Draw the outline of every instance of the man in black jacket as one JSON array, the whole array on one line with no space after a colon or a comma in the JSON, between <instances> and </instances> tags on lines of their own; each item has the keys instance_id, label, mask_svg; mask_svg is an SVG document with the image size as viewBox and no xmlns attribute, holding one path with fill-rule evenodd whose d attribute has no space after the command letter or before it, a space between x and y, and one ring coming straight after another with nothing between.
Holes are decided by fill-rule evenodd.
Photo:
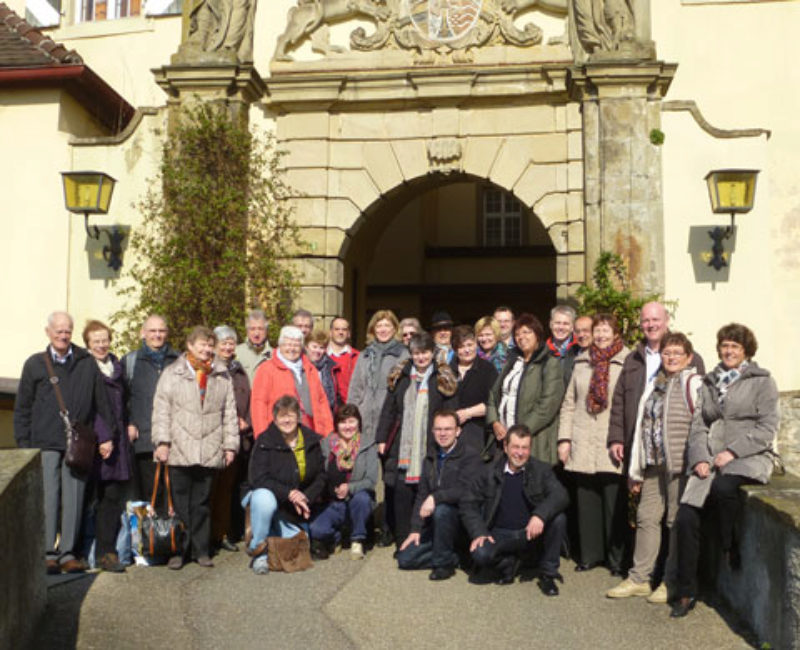
<instances>
[{"instance_id":1,"label":"man in black jacket","mask_svg":"<svg viewBox=\"0 0 800 650\"><path fill-rule=\"evenodd\" d=\"M411 531L400 547L397 558L399 569L413 569L432 568L429 580L445 580L454 575L458 559L455 549L460 530L458 505L470 482L476 478L483 468L478 452L471 447L459 441L460 429L457 412L450 410L440 410L434 416L432 430L436 443L436 450L428 453L423 463L422 474L411 518Z\"/></svg>"},{"instance_id":2,"label":"man in black jacket","mask_svg":"<svg viewBox=\"0 0 800 650\"><path fill-rule=\"evenodd\" d=\"M161 315L151 314L145 321L141 329L142 343L140 348L129 353L122 359L128 396L127 406L129 419L128 436L134 447L136 462L135 470L137 498L149 501L151 497L155 475L154 450L151 437L151 423L154 398L157 384L163 370L177 359L179 355L166 341L169 331L165 320Z\"/></svg>"},{"instance_id":3,"label":"man in black jacket","mask_svg":"<svg viewBox=\"0 0 800 650\"><path fill-rule=\"evenodd\" d=\"M113 428L115 420L109 406L103 381L94 358L84 349L71 344L73 318L65 312L55 312L49 315L45 331L51 343L46 350L32 355L24 364L15 403L14 418L14 434L19 448L37 448L41 450L44 488L46 566L48 573L73 573L85 571L87 565L78 558L82 510L87 476L77 474L63 462L66 445L66 433L54 387L48 372L44 355L49 355L57 382L71 421L93 426L96 411ZM56 548L56 537L60 531L60 543Z\"/></svg>"},{"instance_id":4,"label":"man in black jacket","mask_svg":"<svg viewBox=\"0 0 800 650\"><path fill-rule=\"evenodd\" d=\"M539 585L544 594L550 596L558 596L558 589L554 581L559 575L560 550L566 532L566 517L564 513L569 501L567 492L557 479L549 465L531 457L531 431L524 425L511 426L504 441L505 455L489 466L475 482L462 500L460 508L463 523L472 541L470 547L473 561L477 568L494 568L498 573L497 584L512 584L522 554L536 554L540 577Z\"/></svg>"}]
</instances>

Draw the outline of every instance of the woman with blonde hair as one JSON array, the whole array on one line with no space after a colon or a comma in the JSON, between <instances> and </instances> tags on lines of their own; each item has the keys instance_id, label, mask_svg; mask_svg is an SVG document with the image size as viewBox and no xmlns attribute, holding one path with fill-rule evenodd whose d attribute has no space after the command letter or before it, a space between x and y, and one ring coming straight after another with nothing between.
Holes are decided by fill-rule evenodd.
<instances>
[{"instance_id":1,"label":"woman with blonde hair","mask_svg":"<svg viewBox=\"0 0 800 650\"><path fill-rule=\"evenodd\" d=\"M475 323L474 330L475 335L478 345L478 356L483 359L492 363L499 374L502 370L508 355L508 346L500 340L500 326L496 319L492 316L484 316Z\"/></svg>"}]
</instances>

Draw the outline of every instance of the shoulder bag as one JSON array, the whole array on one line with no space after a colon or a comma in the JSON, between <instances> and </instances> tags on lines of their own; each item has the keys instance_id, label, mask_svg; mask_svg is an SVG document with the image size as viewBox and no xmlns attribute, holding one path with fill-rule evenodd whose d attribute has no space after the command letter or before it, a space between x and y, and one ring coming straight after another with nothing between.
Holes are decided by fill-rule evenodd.
<instances>
[{"instance_id":1,"label":"shoulder bag","mask_svg":"<svg viewBox=\"0 0 800 650\"><path fill-rule=\"evenodd\" d=\"M171 488L168 465L158 462L155 474L153 490L148 515L141 520L142 549L144 554L150 561L165 561L173 556L182 554L186 532L184 523L176 516L171 495ZM155 508L161 469L164 465L165 488L168 502L168 512L166 516L157 514Z\"/></svg>"},{"instance_id":2,"label":"shoulder bag","mask_svg":"<svg viewBox=\"0 0 800 650\"><path fill-rule=\"evenodd\" d=\"M49 352L45 351L43 355L50 382L55 393L59 408L59 413L63 423L66 437L66 444L64 461L68 467L81 474L88 474L93 467L97 446L97 436L92 426L70 420L70 416L63 398L59 384L59 379L55 374Z\"/></svg>"}]
</instances>

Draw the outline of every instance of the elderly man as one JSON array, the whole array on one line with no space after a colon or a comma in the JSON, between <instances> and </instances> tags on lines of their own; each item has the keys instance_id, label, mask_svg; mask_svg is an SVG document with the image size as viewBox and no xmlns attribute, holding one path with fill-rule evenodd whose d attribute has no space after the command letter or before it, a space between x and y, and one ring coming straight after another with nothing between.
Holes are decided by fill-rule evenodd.
<instances>
[{"instance_id":1,"label":"elderly man","mask_svg":"<svg viewBox=\"0 0 800 650\"><path fill-rule=\"evenodd\" d=\"M580 349L573 337L573 331L576 314L575 310L567 305L557 305L551 309L549 326L551 335L546 342L549 353L560 360L563 373L565 387L568 385L571 377L575 359Z\"/></svg>"},{"instance_id":2,"label":"elderly man","mask_svg":"<svg viewBox=\"0 0 800 650\"><path fill-rule=\"evenodd\" d=\"M496 308L493 315L498 324L500 330L500 334L499 338L509 349L514 347L515 343L513 339L513 330L515 319L514 312L510 307L501 305Z\"/></svg>"},{"instance_id":3,"label":"elderly man","mask_svg":"<svg viewBox=\"0 0 800 650\"><path fill-rule=\"evenodd\" d=\"M154 448L151 437L153 403L157 384L163 370L178 358L179 353L171 347L167 341L169 331L165 318L157 314L152 314L145 321L141 330L142 343L140 349L129 352L122 360L128 396L128 437L134 445L135 459L136 492L139 499L150 500L154 482L156 465L153 459Z\"/></svg>"},{"instance_id":4,"label":"elderly man","mask_svg":"<svg viewBox=\"0 0 800 650\"><path fill-rule=\"evenodd\" d=\"M86 350L72 344L73 318L65 312L54 312L48 317L45 331L50 341L46 350L31 356L24 364L15 403L14 418L14 434L19 448L37 448L41 450L44 491L46 568L48 573L72 573L84 571L87 565L78 558L82 512L87 476L80 475L68 467L64 461L66 446L66 432L54 386L58 385L71 421L92 427L96 412L113 428L116 421L108 403L103 381L96 362ZM59 543L56 547L56 539L60 532Z\"/></svg>"},{"instance_id":5,"label":"elderly man","mask_svg":"<svg viewBox=\"0 0 800 650\"><path fill-rule=\"evenodd\" d=\"M336 388L341 404L347 404L349 384L360 352L350 345L350 338L351 334L349 322L345 318L338 316L331 321L329 342L327 350L328 355L340 369L336 376L337 382Z\"/></svg>"},{"instance_id":6,"label":"elderly man","mask_svg":"<svg viewBox=\"0 0 800 650\"><path fill-rule=\"evenodd\" d=\"M575 340L581 351L588 349L591 345L593 341L592 327L593 321L592 317L587 315L582 315L575 319L573 331L574 340Z\"/></svg>"},{"instance_id":7,"label":"elderly man","mask_svg":"<svg viewBox=\"0 0 800 650\"><path fill-rule=\"evenodd\" d=\"M607 443L610 456L615 463L622 463L629 453L635 429L639 404L646 387L654 380L661 364L660 345L662 339L668 330L669 315L665 307L657 302L648 302L641 308L640 325L646 340L638 344L632 353L626 357L614 391L611 410ZM693 364L700 375L705 375L704 362L699 354L695 351Z\"/></svg>"},{"instance_id":8,"label":"elderly man","mask_svg":"<svg viewBox=\"0 0 800 650\"><path fill-rule=\"evenodd\" d=\"M458 560L456 548L460 530L459 519L459 502L469 488L469 483L483 468L479 454L470 446L459 441L461 429L457 412L450 410L441 410L434 415L432 430L436 445L435 451L429 451L423 463L422 473L411 519L411 532L401 545L397 557L399 569L413 569L432 568L429 579L436 581L448 579L454 575Z\"/></svg>"},{"instance_id":9,"label":"elderly man","mask_svg":"<svg viewBox=\"0 0 800 650\"><path fill-rule=\"evenodd\" d=\"M299 329L301 331L305 341L313 329L314 325L314 319L312 313L306 309L300 308L292 315L292 325Z\"/></svg>"},{"instance_id":10,"label":"elderly man","mask_svg":"<svg viewBox=\"0 0 800 650\"><path fill-rule=\"evenodd\" d=\"M302 415L301 424L326 437L333 429L333 418L318 371L303 350L304 335L299 328L292 326L283 326L279 336L278 347L271 359L259 365L254 380L251 393L251 414L255 439L264 433L273 419L273 406L281 398L287 395L295 397L299 401Z\"/></svg>"},{"instance_id":11,"label":"elderly man","mask_svg":"<svg viewBox=\"0 0 800 650\"><path fill-rule=\"evenodd\" d=\"M494 569L497 573L497 584L506 585L512 583L522 556L532 553L537 561L540 588L546 596L557 596L559 592L554 579L559 578L560 550L565 536L566 518L564 511L569 501L566 490L558 480L549 465L531 457L531 431L524 425L512 425L504 441L505 454L483 470L461 502L461 516L471 540L470 549L475 566L479 569Z\"/></svg>"},{"instance_id":12,"label":"elderly man","mask_svg":"<svg viewBox=\"0 0 800 650\"><path fill-rule=\"evenodd\" d=\"M271 348L267 339L268 331L268 319L262 310L251 310L245 318L246 340L236 347L236 358L242 366L246 373L250 384L252 384L257 366L271 357Z\"/></svg>"}]
</instances>

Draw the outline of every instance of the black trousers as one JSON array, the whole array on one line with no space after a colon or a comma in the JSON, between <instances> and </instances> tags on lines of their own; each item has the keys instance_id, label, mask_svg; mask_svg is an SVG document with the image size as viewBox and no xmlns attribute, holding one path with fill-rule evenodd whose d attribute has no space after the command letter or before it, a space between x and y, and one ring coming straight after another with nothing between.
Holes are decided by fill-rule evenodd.
<instances>
[{"instance_id":1,"label":"black trousers","mask_svg":"<svg viewBox=\"0 0 800 650\"><path fill-rule=\"evenodd\" d=\"M116 541L120 526L122 512L124 508L129 487L126 481L98 481L96 485L97 502L96 525L95 533L96 537L96 547L95 554L98 559L108 553L116 553Z\"/></svg>"},{"instance_id":2,"label":"black trousers","mask_svg":"<svg viewBox=\"0 0 800 650\"><path fill-rule=\"evenodd\" d=\"M178 466L170 466L169 470L175 511L186 527L187 533L183 554L185 559L197 559L204 556L210 556L209 548L210 542L210 494L213 477L216 470L196 465L184 467Z\"/></svg>"},{"instance_id":3,"label":"black trousers","mask_svg":"<svg viewBox=\"0 0 800 650\"><path fill-rule=\"evenodd\" d=\"M410 533L411 528L410 522L418 489L418 484L409 484L405 482L406 472L399 470L392 494L394 521L394 527L395 541L398 548Z\"/></svg>"},{"instance_id":4,"label":"black trousers","mask_svg":"<svg viewBox=\"0 0 800 650\"><path fill-rule=\"evenodd\" d=\"M576 487L577 520L580 543L580 562L586 564L606 563L609 569L621 569L624 561L625 549L625 538L627 531L627 491L624 487L625 477L617 474L603 472L592 474L572 472Z\"/></svg>"},{"instance_id":5,"label":"black trousers","mask_svg":"<svg viewBox=\"0 0 800 650\"><path fill-rule=\"evenodd\" d=\"M678 557L677 562L678 576L677 597L694 597L697 593L697 576L701 537L701 525L704 518L716 516L716 523L723 551L728 551L736 545L735 525L742 508L742 503L739 489L742 485L754 483L751 479L736 475L724 475L718 473L712 480L709 495L703 507L699 508L686 504L680 505L675 521L677 540Z\"/></svg>"}]
</instances>

